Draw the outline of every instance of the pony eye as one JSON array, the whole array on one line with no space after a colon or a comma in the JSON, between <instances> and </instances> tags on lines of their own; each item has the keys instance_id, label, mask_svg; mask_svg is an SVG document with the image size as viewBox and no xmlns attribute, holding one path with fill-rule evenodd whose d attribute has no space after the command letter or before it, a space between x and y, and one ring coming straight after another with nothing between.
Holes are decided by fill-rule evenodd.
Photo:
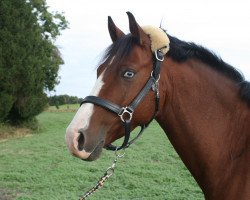
<instances>
[{"instance_id":1,"label":"pony eye","mask_svg":"<svg viewBox=\"0 0 250 200\"><path fill-rule=\"evenodd\" d=\"M126 71L123 76L126 78L133 78L135 74L134 72L130 71Z\"/></svg>"}]
</instances>

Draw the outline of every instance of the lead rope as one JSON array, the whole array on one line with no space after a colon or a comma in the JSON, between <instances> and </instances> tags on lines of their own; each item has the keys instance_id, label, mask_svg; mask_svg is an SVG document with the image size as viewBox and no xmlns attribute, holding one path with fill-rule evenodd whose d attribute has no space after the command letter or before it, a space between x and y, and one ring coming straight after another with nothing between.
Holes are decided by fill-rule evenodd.
<instances>
[{"instance_id":1,"label":"lead rope","mask_svg":"<svg viewBox=\"0 0 250 200\"><path fill-rule=\"evenodd\" d=\"M108 168L104 174L99 180L95 186L82 195L79 199L80 200L85 200L87 198L99 189L103 187L104 183L114 174L114 172L118 159L124 157L125 153L125 149L124 148L123 153L119 154L116 149L115 153L115 157L116 156L114 160L113 161L112 165Z\"/></svg>"}]
</instances>

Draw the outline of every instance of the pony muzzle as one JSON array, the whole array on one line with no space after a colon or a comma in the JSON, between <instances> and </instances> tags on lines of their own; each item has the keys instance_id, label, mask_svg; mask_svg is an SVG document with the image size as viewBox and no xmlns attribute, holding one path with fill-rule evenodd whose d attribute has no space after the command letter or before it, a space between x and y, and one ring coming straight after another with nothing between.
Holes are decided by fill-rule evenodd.
<instances>
[{"instance_id":1,"label":"pony muzzle","mask_svg":"<svg viewBox=\"0 0 250 200\"><path fill-rule=\"evenodd\" d=\"M88 152L84 149L84 145L85 139L84 134L80 131L75 131L73 132L69 130L67 130L66 137L65 136L65 141L68 147L70 153L74 156L84 160L87 160L90 156L92 152Z\"/></svg>"},{"instance_id":2,"label":"pony muzzle","mask_svg":"<svg viewBox=\"0 0 250 200\"><path fill-rule=\"evenodd\" d=\"M88 133L84 128L80 128L78 131L68 128L66 132L66 135L65 140L68 147L69 151L72 155L81 159L85 161L93 161L97 159L100 155L102 151L102 149L104 145L104 138L101 136L103 132L98 132L100 133L98 139L93 141L89 139Z\"/></svg>"}]
</instances>

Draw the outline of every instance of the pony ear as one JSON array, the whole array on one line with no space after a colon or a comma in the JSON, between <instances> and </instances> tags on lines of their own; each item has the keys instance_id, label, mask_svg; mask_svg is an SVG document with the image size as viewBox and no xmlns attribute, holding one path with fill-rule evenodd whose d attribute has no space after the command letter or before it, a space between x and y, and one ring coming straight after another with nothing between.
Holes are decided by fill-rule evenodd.
<instances>
[{"instance_id":1,"label":"pony ear","mask_svg":"<svg viewBox=\"0 0 250 200\"><path fill-rule=\"evenodd\" d=\"M130 31L132 35L138 38L141 45L145 43L149 43L150 45L150 40L148 36L138 24L135 19L132 13L131 12L127 12L127 13L129 20L129 25Z\"/></svg>"},{"instance_id":2,"label":"pony ear","mask_svg":"<svg viewBox=\"0 0 250 200\"><path fill-rule=\"evenodd\" d=\"M125 35L115 24L110 16L108 16L108 28L110 35L111 38L113 42L114 42L121 37Z\"/></svg>"}]
</instances>

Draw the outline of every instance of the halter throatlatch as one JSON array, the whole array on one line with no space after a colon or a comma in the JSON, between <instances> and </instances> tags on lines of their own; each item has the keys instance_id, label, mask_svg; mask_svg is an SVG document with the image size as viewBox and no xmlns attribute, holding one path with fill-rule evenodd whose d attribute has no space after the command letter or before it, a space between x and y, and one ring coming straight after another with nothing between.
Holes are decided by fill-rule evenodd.
<instances>
[{"instance_id":1,"label":"halter throatlatch","mask_svg":"<svg viewBox=\"0 0 250 200\"><path fill-rule=\"evenodd\" d=\"M139 93L128 106L123 107L114 103L96 96L89 96L85 97L81 103L81 105L85 103L92 103L96 105L100 106L111 112L115 113L116 114L120 117L122 122L124 125L125 133L124 140L121 146L115 146L111 144L107 145L105 149L115 151L122 149L128 148L135 140L139 138L142 133L145 129L155 117L158 111L159 107L159 102L160 98L159 93L159 84L161 64L163 62L165 53L166 52L162 53L161 50L156 50L155 53L155 59L153 70L147 82L140 92ZM134 111L139 104L151 89L154 91L155 95L155 111L152 117L149 121L149 122L143 125L138 125L142 128L141 129L135 138L134 138L129 141L130 137L131 129L131 119L132 121Z\"/></svg>"}]
</instances>

